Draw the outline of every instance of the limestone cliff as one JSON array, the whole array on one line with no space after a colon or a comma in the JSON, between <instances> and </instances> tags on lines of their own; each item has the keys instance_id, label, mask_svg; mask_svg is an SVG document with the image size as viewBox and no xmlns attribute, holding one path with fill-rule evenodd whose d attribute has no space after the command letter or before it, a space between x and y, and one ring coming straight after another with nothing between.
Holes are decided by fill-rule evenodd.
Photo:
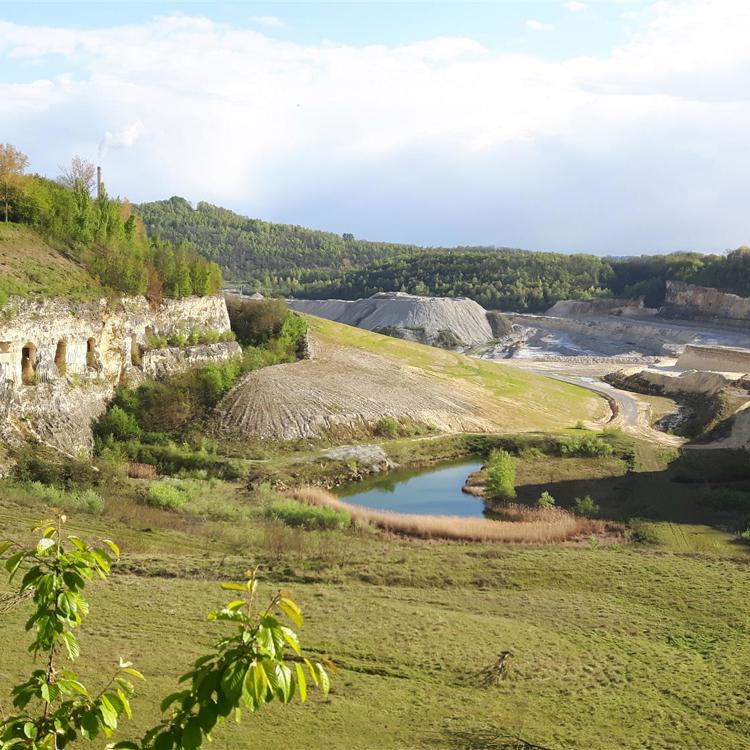
<instances>
[{"instance_id":1,"label":"limestone cliff","mask_svg":"<svg viewBox=\"0 0 750 750\"><path fill-rule=\"evenodd\" d=\"M714 288L698 286L676 281L666 281L665 303L660 314L675 317L698 317L720 319L731 321L750 321L750 298L742 297L734 294L722 292Z\"/></svg>"},{"instance_id":2,"label":"limestone cliff","mask_svg":"<svg viewBox=\"0 0 750 750\"><path fill-rule=\"evenodd\" d=\"M71 454L90 450L92 445L91 424L103 412L117 385L125 380L135 384L145 377L162 377L194 365L226 359L240 352L236 342L157 348L168 337L181 338L210 332L224 334L231 330L223 297L208 297L167 300L155 308L143 297L117 299L105 299L83 303L73 303L68 300L12 298L0 311L0 443L13 444L30 437Z\"/></svg>"}]
</instances>

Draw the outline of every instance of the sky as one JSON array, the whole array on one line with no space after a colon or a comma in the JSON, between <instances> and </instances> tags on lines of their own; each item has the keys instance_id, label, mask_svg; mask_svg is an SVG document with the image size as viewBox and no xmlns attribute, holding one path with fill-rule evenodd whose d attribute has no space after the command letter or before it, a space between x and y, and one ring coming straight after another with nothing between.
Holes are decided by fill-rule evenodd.
<instances>
[{"instance_id":1,"label":"sky","mask_svg":"<svg viewBox=\"0 0 750 750\"><path fill-rule=\"evenodd\" d=\"M203 200L258 218L353 234L359 238L430 245L490 245L616 255L683 250L721 251L750 243L750 43L749 0L498 0L494 2L112 2L0 2L0 142L10 142L29 155L31 170L54 178L75 154L101 165L108 192L140 203L180 195L194 203Z\"/></svg>"}]
</instances>

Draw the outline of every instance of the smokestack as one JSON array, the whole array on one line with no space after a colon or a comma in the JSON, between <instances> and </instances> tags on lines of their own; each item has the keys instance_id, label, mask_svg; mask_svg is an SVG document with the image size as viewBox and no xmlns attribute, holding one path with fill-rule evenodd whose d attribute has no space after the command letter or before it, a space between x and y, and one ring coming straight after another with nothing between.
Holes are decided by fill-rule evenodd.
<instances>
[{"instance_id":1,"label":"smokestack","mask_svg":"<svg viewBox=\"0 0 750 750\"><path fill-rule=\"evenodd\" d=\"M100 198L102 194L101 166L97 166L97 198Z\"/></svg>"}]
</instances>

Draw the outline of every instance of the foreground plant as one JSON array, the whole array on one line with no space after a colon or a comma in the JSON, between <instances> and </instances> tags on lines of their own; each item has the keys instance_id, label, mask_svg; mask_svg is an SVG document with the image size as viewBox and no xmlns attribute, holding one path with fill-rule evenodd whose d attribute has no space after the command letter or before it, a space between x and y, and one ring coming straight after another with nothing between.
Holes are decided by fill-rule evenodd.
<instances>
[{"instance_id":1,"label":"foreground plant","mask_svg":"<svg viewBox=\"0 0 750 750\"><path fill-rule=\"evenodd\" d=\"M58 750L79 739L111 738L123 716L131 717L130 700L134 693L133 679L143 679L143 675L128 662L120 661L106 685L94 694L65 663L77 660L81 652L74 632L90 610L83 594L86 584L96 576L104 580L120 552L115 542L105 539L93 547L75 535L63 536L64 515L34 527L43 534L36 545L28 548L11 541L0 542L0 556L7 556L5 566L11 583L22 574L12 599L4 600L7 607L31 598L35 610L24 627L35 636L28 650L45 665L12 689L13 714L0 713L0 749ZM283 592L276 594L266 608L255 613L254 602L258 582L257 571L247 571L243 583L224 583L221 588L237 594L223 609L209 613L209 620L235 623L236 633L217 642L212 652L198 659L191 670L180 678L185 688L166 697L160 706L165 718L138 740L122 740L107 747L140 750L189 750L200 747L219 723L233 712L238 721L243 707L253 712L275 698L287 704L296 696L306 701L308 680L328 693L329 677L322 663L302 657L297 633L283 622L282 617L299 627L303 620L299 607ZM293 660L287 658L287 648L294 652Z\"/></svg>"}]
</instances>

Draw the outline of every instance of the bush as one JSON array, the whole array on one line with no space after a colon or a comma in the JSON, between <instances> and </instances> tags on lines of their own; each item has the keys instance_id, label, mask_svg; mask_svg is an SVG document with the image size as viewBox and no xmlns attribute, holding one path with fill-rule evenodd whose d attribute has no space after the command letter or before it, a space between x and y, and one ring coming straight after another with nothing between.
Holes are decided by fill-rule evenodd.
<instances>
[{"instance_id":1,"label":"bush","mask_svg":"<svg viewBox=\"0 0 750 750\"><path fill-rule=\"evenodd\" d=\"M500 449L492 451L486 465L488 478L486 485L486 489L490 497L505 500L512 500L516 498L515 483L515 462L512 456L507 451Z\"/></svg>"},{"instance_id":2,"label":"bush","mask_svg":"<svg viewBox=\"0 0 750 750\"><path fill-rule=\"evenodd\" d=\"M386 417L377 422L375 426L375 433L380 436L392 439L399 437L399 424L393 417Z\"/></svg>"},{"instance_id":3,"label":"bush","mask_svg":"<svg viewBox=\"0 0 750 750\"><path fill-rule=\"evenodd\" d=\"M14 472L16 478L23 482L39 482L43 484L66 488L71 488L91 486L99 483L100 477L88 458L71 458L52 451L45 451L41 446L34 446L23 449L16 454L16 466Z\"/></svg>"},{"instance_id":4,"label":"bush","mask_svg":"<svg viewBox=\"0 0 750 750\"><path fill-rule=\"evenodd\" d=\"M597 436L595 435L587 435L580 437L573 437L560 442L560 452L562 456L599 457L604 457L611 456L614 452L612 446Z\"/></svg>"},{"instance_id":5,"label":"bush","mask_svg":"<svg viewBox=\"0 0 750 750\"><path fill-rule=\"evenodd\" d=\"M100 514L104 507L104 501L93 489L73 490L68 491L54 486L46 485L36 480L27 485L28 491L35 497L49 505L70 512L74 511L92 514Z\"/></svg>"},{"instance_id":6,"label":"bush","mask_svg":"<svg viewBox=\"0 0 750 750\"><path fill-rule=\"evenodd\" d=\"M548 492L544 490L539 497L536 502L536 506L539 508L550 508L555 506L556 504L555 498Z\"/></svg>"},{"instance_id":7,"label":"bush","mask_svg":"<svg viewBox=\"0 0 750 750\"><path fill-rule=\"evenodd\" d=\"M589 495L587 495L582 498L578 497L575 500L573 511L576 515L588 518L591 518L599 513L599 507Z\"/></svg>"},{"instance_id":8,"label":"bush","mask_svg":"<svg viewBox=\"0 0 750 750\"><path fill-rule=\"evenodd\" d=\"M135 417L119 406L115 405L107 411L99 421L95 427L94 432L97 437L104 438L110 436L114 439L120 441L125 441L130 439L139 437L141 433L141 429Z\"/></svg>"},{"instance_id":9,"label":"bush","mask_svg":"<svg viewBox=\"0 0 750 750\"><path fill-rule=\"evenodd\" d=\"M350 517L345 511L333 508L309 505L290 500L275 500L266 507L265 513L267 517L281 522L289 526L295 526L318 530L343 529L350 525Z\"/></svg>"},{"instance_id":10,"label":"bush","mask_svg":"<svg viewBox=\"0 0 750 750\"><path fill-rule=\"evenodd\" d=\"M146 496L146 500L149 505L165 509L174 510L180 509L185 503L187 498L184 492L177 487L166 482L153 482L148 488Z\"/></svg>"}]
</instances>

